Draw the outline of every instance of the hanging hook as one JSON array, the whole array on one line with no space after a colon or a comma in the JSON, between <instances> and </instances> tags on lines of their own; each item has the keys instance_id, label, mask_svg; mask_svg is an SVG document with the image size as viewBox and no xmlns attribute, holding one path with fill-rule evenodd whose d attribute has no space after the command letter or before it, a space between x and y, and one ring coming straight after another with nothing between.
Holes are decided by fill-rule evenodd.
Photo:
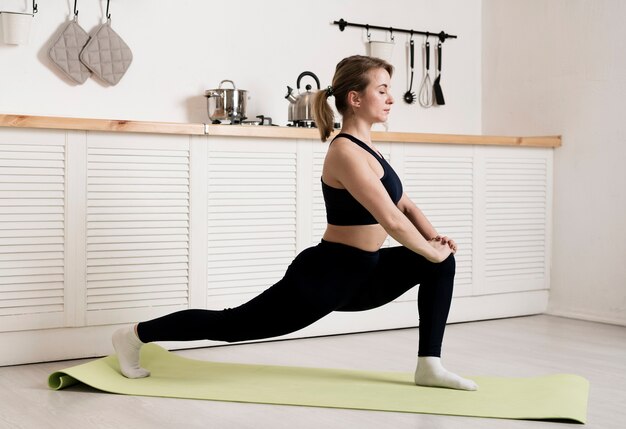
<instances>
[{"instance_id":1,"label":"hanging hook","mask_svg":"<svg viewBox=\"0 0 626 429\"><path fill-rule=\"evenodd\" d=\"M78 15L79 11L77 9L77 0L75 0L74 3L74 19L77 20Z\"/></svg>"},{"instance_id":2,"label":"hanging hook","mask_svg":"<svg viewBox=\"0 0 626 429\"><path fill-rule=\"evenodd\" d=\"M413 39L413 34L414 32L411 28L410 33L410 41L414 40Z\"/></svg>"},{"instance_id":3,"label":"hanging hook","mask_svg":"<svg viewBox=\"0 0 626 429\"><path fill-rule=\"evenodd\" d=\"M394 41L393 28L394 27L389 27L390 35L390 40L393 41Z\"/></svg>"},{"instance_id":4,"label":"hanging hook","mask_svg":"<svg viewBox=\"0 0 626 429\"><path fill-rule=\"evenodd\" d=\"M107 20L110 21L111 19L111 14L109 12L109 6L110 0L107 0L106 15Z\"/></svg>"},{"instance_id":5,"label":"hanging hook","mask_svg":"<svg viewBox=\"0 0 626 429\"><path fill-rule=\"evenodd\" d=\"M36 0L33 0L33 14L37 13L38 11L38 7L36 3Z\"/></svg>"},{"instance_id":6,"label":"hanging hook","mask_svg":"<svg viewBox=\"0 0 626 429\"><path fill-rule=\"evenodd\" d=\"M365 25L367 36L368 41L372 41L370 40L371 38L371 34L369 30L369 25L367 24Z\"/></svg>"}]
</instances>

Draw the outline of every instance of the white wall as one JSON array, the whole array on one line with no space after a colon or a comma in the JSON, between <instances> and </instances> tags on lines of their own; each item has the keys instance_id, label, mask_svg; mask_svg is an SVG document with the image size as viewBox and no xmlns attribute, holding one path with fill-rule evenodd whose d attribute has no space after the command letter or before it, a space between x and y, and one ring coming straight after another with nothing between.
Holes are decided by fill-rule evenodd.
<instances>
[{"instance_id":1,"label":"white wall","mask_svg":"<svg viewBox=\"0 0 626 429\"><path fill-rule=\"evenodd\" d=\"M618 0L483 0L483 132L487 134L562 134L563 146L555 151L553 263L549 312L557 314L626 325L626 192L626 131L624 107L626 92L626 3Z\"/></svg>"},{"instance_id":2,"label":"white wall","mask_svg":"<svg viewBox=\"0 0 626 429\"><path fill-rule=\"evenodd\" d=\"M324 87L329 84L337 62L345 56L366 53L365 30L349 28L342 32L330 22L342 18L353 22L437 32L442 30L460 37L444 42L442 86L447 103L445 107L423 109L417 104L407 105L400 99L407 88L406 57L407 35L397 34L393 63L398 71L393 82L393 93L397 100L389 125L389 131L404 131L481 134L481 81L480 77L481 1L448 0L439 2L407 0L383 2L377 0L261 1L243 0L235 2L111 0L112 26L133 50L133 64L117 86L107 88L92 77L83 85L72 84L57 71L47 58L48 49L72 12L73 0L41 0L33 24L30 44L26 46L11 46L0 43L0 113L143 120L173 122L208 122L203 94L206 89L216 88L222 79L231 79L241 88L249 91L248 117L264 114L273 118L275 123L286 125L288 102L284 99L287 84L294 87L301 71L310 70L317 74ZM80 25L88 32L95 28L103 16L107 1L81 0L78 4ZM30 10L31 0L0 0L0 10ZM372 40L380 40L389 35L375 30ZM422 76L419 61L414 91ZM416 38L419 46L424 39Z\"/></svg>"}]
</instances>

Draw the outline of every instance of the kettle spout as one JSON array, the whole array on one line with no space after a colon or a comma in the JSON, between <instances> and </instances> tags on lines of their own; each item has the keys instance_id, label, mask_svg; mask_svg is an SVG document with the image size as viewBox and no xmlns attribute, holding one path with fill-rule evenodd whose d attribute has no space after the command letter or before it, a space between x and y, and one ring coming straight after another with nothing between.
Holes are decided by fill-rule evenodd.
<instances>
[{"instance_id":1,"label":"kettle spout","mask_svg":"<svg viewBox=\"0 0 626 429\"><path fill-rule=\"evenodd\" d=\"M288 91L285 97L291 104L294 104L296 102L296 98L293 94L293 88L292 88L289 86L287 86L287 91Z\"/></svg>"}]
</instances>

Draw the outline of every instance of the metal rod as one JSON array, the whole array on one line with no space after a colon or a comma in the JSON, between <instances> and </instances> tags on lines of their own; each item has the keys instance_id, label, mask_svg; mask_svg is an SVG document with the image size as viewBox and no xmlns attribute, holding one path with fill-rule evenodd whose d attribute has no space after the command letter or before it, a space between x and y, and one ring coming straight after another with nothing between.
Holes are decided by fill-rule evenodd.
<instances>
[{"instance_id":1,"label":"metal rod","mask_svg":"<svg viewBox=\"0 0 626 429\"><path fill-rule=\"evenodd\" d=\"M436 33L421 31L410 29L403 29L391 27L387 27L371 25L367 24L360 24L348 22L343 19L338 20L340 21L334 21L333 24L338 25L341 32L348 26L358 27L361 28L366 28L369 32L369 30L374 29L386 31L395 32L408 33L412 35L418 34L428 36L435 36L439 38L441 42L448 38L457 38L457 36L455 35L448 34L443 31Z\"/></svg>"}]
</instances>

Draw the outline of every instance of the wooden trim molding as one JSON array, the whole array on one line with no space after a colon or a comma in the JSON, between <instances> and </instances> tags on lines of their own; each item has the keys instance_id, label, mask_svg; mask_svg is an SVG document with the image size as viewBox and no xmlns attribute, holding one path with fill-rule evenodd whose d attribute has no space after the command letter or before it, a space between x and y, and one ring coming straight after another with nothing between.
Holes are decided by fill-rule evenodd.
<instances>
[{"instance_id":1,"label":"wooden trim molding","mask_svg":"<svg viewBox=\"0 0 626 429\"><path fill-rule=\"evenodd\" d=\"M0 114L0 127L59 129L94 131L125 132L168 134L222 136L297 139L318 139L319 135L317 129L278 126L226 125L217 125L198 123L178 123L99 119L40 116ZM526 137L512 136L463 135L447 134L415 133L397 132L372 132L373 141L386 142L448 144L510 146L556 148L561 146L561 136L530 136Z\"/></svg>"},{"instance_id":2,"label":"wooden trim molding","mask_svg":"<svg viewBox=\"0 0 626 429\"><path fill-rule=\"evenodd\" d=\"M205 128L204 124L191 123L187 124L181 123L149 122L142 121L94 119L41 116L15 115L0 114L0 126L5 127L30 128L58 129L94 131L129 132L145 133L172 134L205 135Z\"/></svg>"}]
</instances>

